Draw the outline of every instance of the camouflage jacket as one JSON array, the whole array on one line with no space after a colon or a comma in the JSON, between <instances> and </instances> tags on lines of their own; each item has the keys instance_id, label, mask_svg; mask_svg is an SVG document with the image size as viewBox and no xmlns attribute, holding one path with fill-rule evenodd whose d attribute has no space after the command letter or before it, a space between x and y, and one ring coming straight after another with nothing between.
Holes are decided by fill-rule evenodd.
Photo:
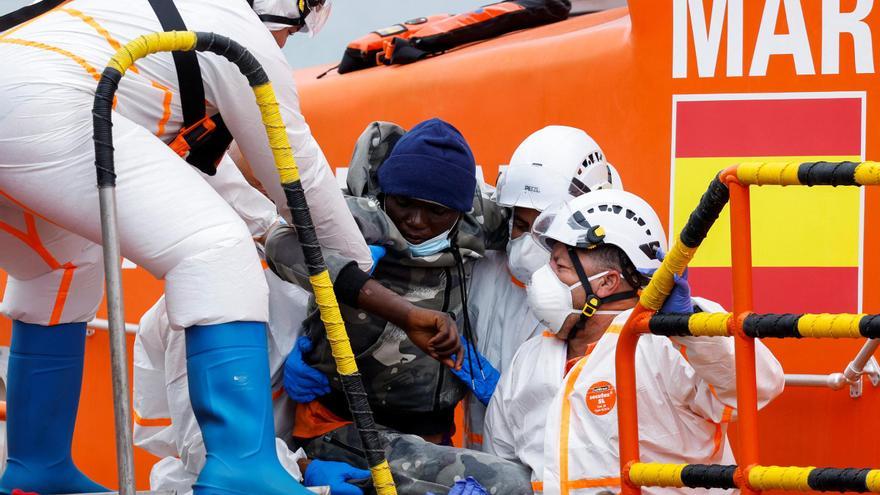
<instances>
[{"instance_id":1,"label":"camouflage jacket","mask_svg":"<svg viewBox=\"0 0 880 495\"><path fill-rule=\"evenodd\" d=\"M425 354L411 342L401 328L369 313L341 304L341 311L377 422L403 432L426 435L449 432L451 428L454 408L468 390L446 367ZM464 330L462 289L469 281L460 279L458 262L450 249L428 257L411 257L403 236L382 209L376 171L404 131L394 124L376 122L371 124L358 140L347 177L348 206L368 244L385 246L388 252L375 267L372 278L419 307L448 312L455 318L461 334ZM503 249L507 239L508 214L476 190L473 211L460 220L453 243L457 247L466 279L470 277L474 260L480 258L487 249ZM319 400L337 415L348 418L347 407L323 325L315 309L304 324L315 346L305 361L329 376L333 392ZM289 238L283 254L271 239L267 246L267 257L271 268L283 278L309 288L301 253L293 252ZM325 258L333 279L350 261L324 249ZM289 228L286 236L296 236Z\"/></svg>"}]
</instances>

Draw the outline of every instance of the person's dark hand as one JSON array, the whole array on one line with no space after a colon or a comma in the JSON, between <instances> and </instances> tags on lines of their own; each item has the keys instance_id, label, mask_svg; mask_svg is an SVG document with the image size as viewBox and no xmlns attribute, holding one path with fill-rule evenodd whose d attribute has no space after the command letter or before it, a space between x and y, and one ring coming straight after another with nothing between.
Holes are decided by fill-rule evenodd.
<instances>
[{"instance_id":1,"label":"person's dark hand","mask_svg":"<svg viewBox=\"0 0 880 495\"><path fill-rule=\"evenodd\" d=\"M459 370L464 359L464 354L461 350L461 344L455 321L447 313L415 307L407 313L405 330L410 340L425 353L449 367Z\"/></svg>"}]
</instances>

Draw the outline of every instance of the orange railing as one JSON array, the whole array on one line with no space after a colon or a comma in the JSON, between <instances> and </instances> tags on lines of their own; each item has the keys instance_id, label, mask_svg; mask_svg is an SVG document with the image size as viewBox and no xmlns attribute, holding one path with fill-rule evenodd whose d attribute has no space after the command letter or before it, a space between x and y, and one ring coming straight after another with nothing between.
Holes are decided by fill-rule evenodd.
<instances>
[{"instance_id":1,"label":"orange railing","mask_svg":"<svg viewBox=\"0 0 880 495\"><path fill-rule=\"evenodd\" d=\"M724 170L714 179L640 299L620 335L616 357L622 495L638 495L642 486L722 488L739 488L744 495L753 495L763 490L880 492L880 470L765 466L759 465L758 408L755 363L755 338L811 337L816 338L880 338L880 315L763 315L753 313L753 294L749 187L764 185L803 186L823 185L844 186L880 185L880 164L872 162L746 163ZM635 353L639 338L644 332L662 335L731 336L735 339L735 355L739 436L738 466L643 463L639 461L638 417L636 396ZM674 285L674 274L682 274L728 201L731 209L733 312L729 314L656 315Z\"/></svg>"}]
</instances>

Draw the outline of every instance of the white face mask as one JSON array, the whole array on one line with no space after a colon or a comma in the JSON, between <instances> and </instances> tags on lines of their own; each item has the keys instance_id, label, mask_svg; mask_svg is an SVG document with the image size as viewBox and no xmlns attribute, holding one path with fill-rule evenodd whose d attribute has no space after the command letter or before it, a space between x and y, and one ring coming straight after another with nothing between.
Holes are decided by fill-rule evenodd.
<instances>
[{"instance_id":1,"label":"white face mask","mask_svg":"<svg viewBox=\"0 0 880 495\"><path fill-rule=\"evenodd\" d=\"M560 280L548 263L533 273L530 283L527 288L527 297L530 308L537 318L547 327L549 331L555 334L559 332L569 315L582 313L581 309L574 309L572 291L583 285L579 282L569 286ZM587 278L591 281L600 278L609 273L609 271L604 271ZM623 311L597 311L593 314L618 314Z\"/></svg>"},{"instance_id":2,"label":"white face mask","mask_svg":"<svg viewBox=\"0 0 880 495\"><path fill-rule=\"evenodd\" d=\"M410 252L413 257L423 257L432 255L438 253L451 246L451 242L449 236L452 230L451 228L434 237L417 244L406 241Z\"/></svg>"},{"instance_id":3,"label":"white face mask","mask_svg":"<svg viewBox=\"0 0 880 495\"><path fill-rule=\"evenodd\" d=\"M513 277L523 283L528 284L534 272L543 266L548 264L550 260L550 253L536 242L534 238L531 234L526 233L515 239L511 239L508 243L506 249L508 257L507 263L509 270Z\"/></svg>"}]
</instances>

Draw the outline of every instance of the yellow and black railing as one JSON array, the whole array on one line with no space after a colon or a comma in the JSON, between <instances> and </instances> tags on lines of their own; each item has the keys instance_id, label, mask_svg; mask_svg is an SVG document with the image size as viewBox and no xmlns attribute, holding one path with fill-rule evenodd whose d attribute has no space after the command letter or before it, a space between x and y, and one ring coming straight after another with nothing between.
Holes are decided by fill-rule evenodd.
<instances>
[{"instance_id":1,"label":"yellow and black railing","mask_svg":"<svg viewBox=\"0 0 880 495\"><path fill-rule=\"evenodd\" d=\"M854 314L756 314L752 312L753 303L749 186L769 185L794 186L859 186L880 185L880 162L806 162L802 163L744 163L724 170L714 178L647 287L643 291L618 340L616 363L622 494L637 495L642 486L739 488L747 495L770 489L801 490L879 491L880 477L877 470L860 469L765 467L758 463L757 402L754 338L880 338L880 315ZM735 340L736 381L740 446L738 455L740 466L650 464L639 462L638 416L636 395L635 354L639 336L645 333L669 336L732 336ZM683 273L727 203L731 209L731 238L733 297L733 313L656 314L674 287L674 275Z\"/></svg>"},{"instance_id":2,"label":"yellow and black railing","mask_svg":"<svg viewBox=\"0 0 880 495\"><path fill-rule=\"evenodd\" d=\"M741 320L742 331L747 337L758 338L880 338L880 315L861 314L768 314L746 313ZM728 336L735 335L738 324L732 313L695 313L691 314L673 313L658 314L651 315L647 322L647 326L639 329L646 333L667 336Z\"/></svg>"},{"instance_id":3,"label":"yellow and black railing","mask_svg":"<svg viewBox=\"0 0 880 495\"><path fill-rule=\"evenodd\" d=\"M107 211L108 220L105 226L105 261L108 245L115 245L115 256L107 265L118 265L118 239L115 233L115 200L112 193L116 177L113 157L111 111L114 96L123 75L137 60L156 52L196 50L215 53L235 64L246 78L255 95L293 222L301 242L315 296L348 401L353 420L358 429L378 495L394 495L396 490L356 363L318 240L287 133L271 83L257 60L242 46L228 38L211 33L195 32L165 32L142 36L122 47L113 57L103 73L96 92L93 114L97 177L102 199L102 221ZM121 282L108 276L108 300L113 285L118 315L111 314L111 329L115 318L121 322ZM117 424L117 431L130 431L130 426Z\"/></svg>"},{"instance_id":4,"label":"yellow and black railing","mask_svg":"<svg viewBox=\"0 0 880 495\"><path fill-rule=\"evenodd\" d=\"M632 463L628 470L628 480L632 485L679 488L736 489L798 491L820 491L880 493L880 470L874 469L799 467L753 466L744 470L735 465L666 464L658 463Z\"/></svg>"}]
</instances>

